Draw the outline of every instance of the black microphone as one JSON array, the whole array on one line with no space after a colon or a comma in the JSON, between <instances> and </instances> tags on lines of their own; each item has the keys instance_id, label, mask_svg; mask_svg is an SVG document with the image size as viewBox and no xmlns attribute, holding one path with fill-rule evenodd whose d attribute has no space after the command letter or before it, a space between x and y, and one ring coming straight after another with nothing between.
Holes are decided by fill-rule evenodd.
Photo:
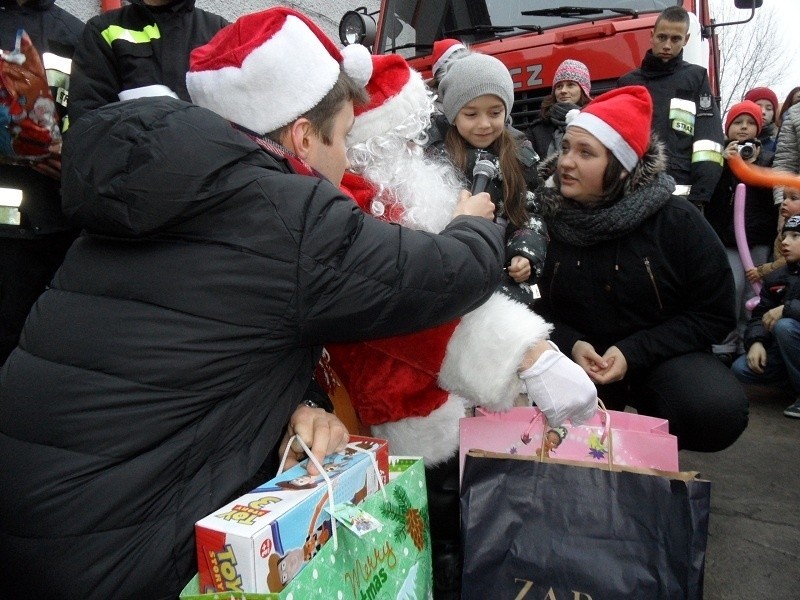
<instances>
[{"instance_id":1,"label":"black microphone","mask_svg":"<svg viewBox=\"0 0 800 600\"><path fill-rule=\"evenodd\" d=\"M491 181L498 176L498 170L493 160L486 157L491 156L489 153L481 153L475 163L473 170L473 179L471 193L473 195L486 191Z\"/></svg>"}]
</instances>

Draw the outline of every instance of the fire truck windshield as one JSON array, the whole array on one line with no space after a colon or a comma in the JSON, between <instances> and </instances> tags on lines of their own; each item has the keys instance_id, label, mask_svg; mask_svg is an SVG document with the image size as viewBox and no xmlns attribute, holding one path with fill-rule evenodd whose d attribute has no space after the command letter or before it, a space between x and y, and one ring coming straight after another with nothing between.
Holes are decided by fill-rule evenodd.
<instances>
[{"instance_id":1,"label":"fire truck windshield","mask_svg":"<svg viewBox=\"0 0 800 600\"><path fill-rule=\"evenodd\" d=\"M466 43L473 44L508 36L540 31L572 24L620 17L624 15L635 18L638 14L660 12L669 5L681 4L681 0L605 0L601 3L590 0L384 0L382 12L382 25L377 42L378 53L396 52L407 58L429 54L434 41L446 37L457 37Z\"/></svg>"}]
</instances>

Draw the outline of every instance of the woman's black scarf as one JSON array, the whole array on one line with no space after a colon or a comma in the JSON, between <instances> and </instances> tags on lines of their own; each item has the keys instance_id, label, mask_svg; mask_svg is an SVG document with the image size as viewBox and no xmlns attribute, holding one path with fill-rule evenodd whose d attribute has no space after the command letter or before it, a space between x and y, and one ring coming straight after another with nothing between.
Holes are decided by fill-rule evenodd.
<instances>
[{"instance_id":1,"label":"woman's black scarf","mask_svg":"<svg viewBox=\"0 0 800 600\"><path fill-rule=\"evenodd\" d=\"M666 160L662 144L654 140L647 152L627 179L622 197L616 201L588 207L562 197L559 191L552 187L542 189L540 206L548 227L551 238L576 246L585 247L624 236L637 228L640 224L660 210L669 201L675 186L674 179L665 172ZM541 165L540 174L544 179L555 172L558 157L552 157Z\"/></svg>"}]
</instances>

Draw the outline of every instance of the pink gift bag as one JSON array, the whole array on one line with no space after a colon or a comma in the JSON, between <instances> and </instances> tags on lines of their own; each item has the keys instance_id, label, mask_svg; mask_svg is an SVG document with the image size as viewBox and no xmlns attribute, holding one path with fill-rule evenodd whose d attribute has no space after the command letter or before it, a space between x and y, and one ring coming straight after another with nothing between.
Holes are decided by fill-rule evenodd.
<instances>
[{"instance_id":1,"label":"pink gift bag","mask_svg":"<svg viewBox=\"0 0 800 600\"><path fill-rule=\"evenodd\" d=\"M500 414L480 410L480 416L460 418L460 464L462 473L464 457L471 448L511 454L544 456L553 458L604 463L609 462L613 442L613 464L675 472L679 471L677 438L669 433L667 420L638 414L600 409L590 420L580 425L565 424L559 427L550 427L541 411L535 407L516 407Z\"/></svg>"}]
</instances>

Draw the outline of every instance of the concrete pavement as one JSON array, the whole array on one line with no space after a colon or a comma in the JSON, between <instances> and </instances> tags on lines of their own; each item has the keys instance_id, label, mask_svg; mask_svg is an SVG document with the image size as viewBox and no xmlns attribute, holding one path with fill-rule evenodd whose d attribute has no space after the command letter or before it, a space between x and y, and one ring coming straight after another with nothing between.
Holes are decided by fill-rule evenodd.
<instances>
[{"instance_id":1,"label":"concrete pavement","mask_svg":"<svg viewBox=\"0 0 800 600\"><path fill-rule=\"evenodd\" d=\"M794 399L782 393L767 393L762 389L751 393L750 423L747 429L736 443L724 451L709 454L685 451L680 451L680 468L685 471L699 471L703 477L712 481L710 528L705 571L705 600L737 600L741 599L800 600L800 419L786 418L782 412Z\"/></svg>"}]
</instances>

